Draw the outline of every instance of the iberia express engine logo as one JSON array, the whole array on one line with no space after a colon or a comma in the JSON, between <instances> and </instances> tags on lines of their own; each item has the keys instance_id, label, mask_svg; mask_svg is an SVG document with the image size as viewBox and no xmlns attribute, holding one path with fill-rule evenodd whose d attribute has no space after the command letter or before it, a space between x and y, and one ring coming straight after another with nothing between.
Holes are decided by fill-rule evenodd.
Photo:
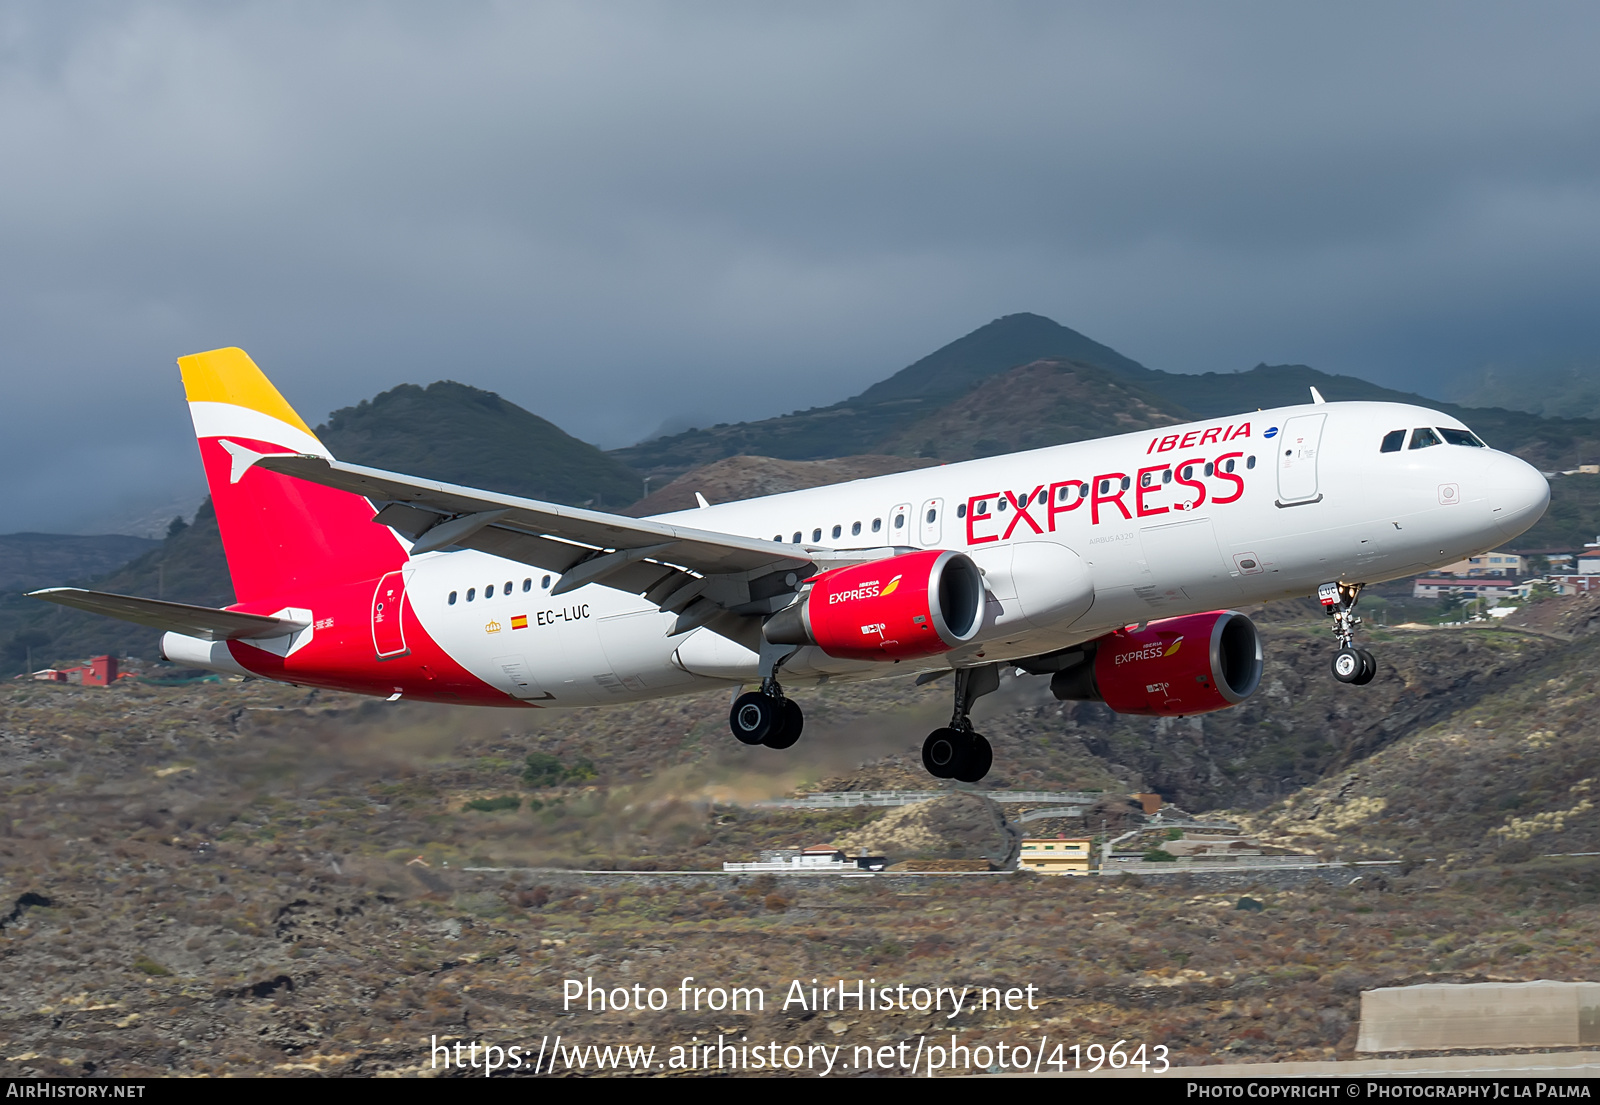
<instances>
[{"instance_id":1,"label":"iberia express engine logo","mask_svg":"<svg viewBox=\"0 0 1600 1105\"><path fill-rule=\"evenodd\" d=\"M845 602L889 596L898 588L903 575L896 575L886 585L880 586L877 580L864 581L851 589L831 593L828 600L830 605Z\"/></svg>"},{"instance_id":2,"label":"iberia express engine logo","mask_svg":"<svg viewBox=\"0 0 1600 1105\"><path fill-rule=\"evenodd\" d=\"M1164 645L1159 640L1117 655L1114 662L1117 666L1130 662L1163 659L1170 657L1178 651L1184 638L1180 635L1168 645Z\"/></svg>"}]
</instances>

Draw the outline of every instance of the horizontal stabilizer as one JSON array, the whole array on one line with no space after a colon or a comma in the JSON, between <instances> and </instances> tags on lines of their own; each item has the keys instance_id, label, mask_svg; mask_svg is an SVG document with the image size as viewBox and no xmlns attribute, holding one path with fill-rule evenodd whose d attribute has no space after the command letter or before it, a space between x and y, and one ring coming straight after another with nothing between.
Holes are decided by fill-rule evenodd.
<instances>
[{"instance_id":1,"label":"horizontal stabilizer","mask_svg":"<svg viewBox=\"0 0 1600 1105\"><path fill-rule=\"evenodd\" d=\"M308 622L75 588L47 588L29 593L31 597L154 628L211 641L279 637L307 628Z\"/></svg>"}]
</instances>

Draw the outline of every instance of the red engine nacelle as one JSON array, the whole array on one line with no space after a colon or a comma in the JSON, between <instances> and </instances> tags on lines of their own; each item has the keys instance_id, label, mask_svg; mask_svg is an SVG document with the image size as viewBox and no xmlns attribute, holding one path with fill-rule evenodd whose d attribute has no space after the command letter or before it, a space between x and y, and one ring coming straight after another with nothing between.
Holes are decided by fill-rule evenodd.
<instances>
[{"instance_id":1,"label":"red engine nacelle","mask_svg":"<svg viewBox=\"0 0 1600 1105\"><path fill-rule=\"evenodd\" d=\"M968 556L954 551L926 550L833 570L817 576L801 600L770 618L764 627L767 640L776 644L815 645L831 656L851 659L892 660L933 655L949 651L974 637L981 626L985 597L980 571Z\"/></svg>"},{"instance_id":2,"label":"red engine nacelle","mask_svg":"<svg viewBox=\"0 0 1600 1105\"><path fill-rule=\"evenodd\" d=\"M1121 629L1081 646L1081 660L1056 672L1050 686L1057 699L1100 701L1119 714L1175 716L1212 712L1242 702L1257 690L1263 669L1262 650L1255 626L1245 615L1231 611L1219 611L1151 622L1141 629ZM1071 652L1060 657L1070 663Z\"/></svg>"}]
</instances>

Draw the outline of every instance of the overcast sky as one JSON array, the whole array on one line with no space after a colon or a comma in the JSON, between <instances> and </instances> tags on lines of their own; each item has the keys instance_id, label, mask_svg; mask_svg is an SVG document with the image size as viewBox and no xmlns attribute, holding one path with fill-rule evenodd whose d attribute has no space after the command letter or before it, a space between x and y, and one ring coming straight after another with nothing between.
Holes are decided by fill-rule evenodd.
<instances>
[{"instance_id":1,"label":"overcast sky","mask_svg":"<svg viewBox=\"0 0 1600 1105\"><path fill-rule=\"evenodd\" d=\"M218 345L244 346L309 422L398 383L450 378L491 389L602 446L629 444L667 423L759 417L841 399L994 317L1023 310L1047 315L1158 369L1192 372L1292 361L1439 394L1453 374L1486 363L1600 355L1600 7L1593 4L780 4L8 3L0 8L0 530L92 530L113 516L201 486L174 358Z\"/></svg>"}]
</instances>

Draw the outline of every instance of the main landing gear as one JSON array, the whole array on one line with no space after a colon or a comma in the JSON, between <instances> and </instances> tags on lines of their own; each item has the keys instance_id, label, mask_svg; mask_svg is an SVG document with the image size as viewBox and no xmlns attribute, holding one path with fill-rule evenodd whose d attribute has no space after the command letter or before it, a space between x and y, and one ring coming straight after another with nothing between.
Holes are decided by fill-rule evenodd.
<instances>
[{"instance_id":1,"label":"main landing gear","mask_svg":"<svg viewBox=\"0 0 1600 1105\"><path fill-rule=\"evenodd\" d=\"M1332 660L1331 666L1334 677L1342 683L1361 685L1369 683L1376 674L1376 662L1371 652L1354 647L1354 630L1363 620L1353 614L1363 583L1347 584L1334 582L1319 585L1318 596L1327 614L1334 619L1334 631L1339 647Z\"/></svg>"},{"instance_id":2,"label":"main landing gear","mask_svg":"<svg viewBox=\"0 0 1600 1105\"><path fill-rule=\"evenodd\" d=\"M776 749L787 749L798 740L803 728L803 713L797 703L783 696L775 681L765 681L762 690L743 694L736 699L730 712L730 728L737 739L746 745L763 745Z\"/></svg>"},{"instance_id":3,"label":"main landing gear","mask_svg":"<svg viewBox=\"0 0 1600 1105\"><path fill-rule=\"evenodd\" d=\"M803 730L803 713L798 704L785 697L777 678L777 668L797 650L792 646L775 647L763 642L761 653L762 680L760 690L742 694L736 698L730 711L730 727L736 739L747 745L762 745L776 749L787 749L797 742Z\"/></svg>"},{"instance_id":4,"label":"main landing gear","mask_svg":"<svg viewBox=\"0 0 1600 1105\"><path fill-rule=\"evenodd\" d=\"M922 752L923 763L927 771L936 778L975 783L984 778L992 765L992 749L987 739L973 731L969 715L974 699L998 689L998 664L988 664L980 667L956 669L955 704L950 726L936 730L925 739Z\"/></svg>"}]
</instances>

